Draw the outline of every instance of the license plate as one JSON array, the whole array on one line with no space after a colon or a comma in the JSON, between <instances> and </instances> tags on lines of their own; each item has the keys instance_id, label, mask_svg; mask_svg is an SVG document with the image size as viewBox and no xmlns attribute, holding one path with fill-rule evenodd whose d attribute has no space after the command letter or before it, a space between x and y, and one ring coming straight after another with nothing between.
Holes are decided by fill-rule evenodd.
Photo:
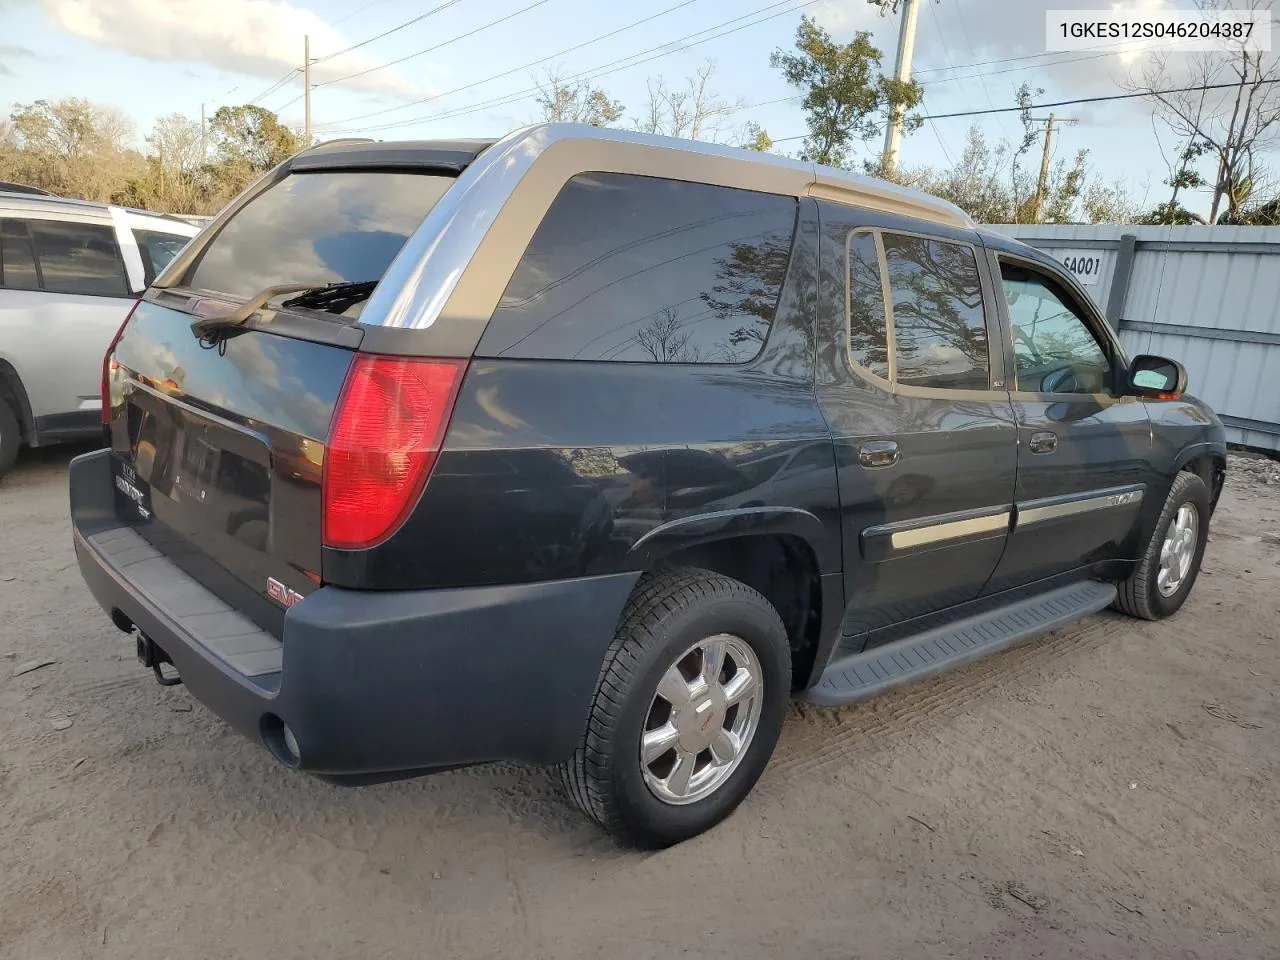
<instances>
[{"instance_id":1,"label":"license plate","mask_svg":"<svg viewBox=\"0 0 1280 960\"><path fill-rule=\"evenodd\" d=\"M117 457L112 457L113 479L116 493L117 509L127 516L131 512L143 520L150 520L152 516L150 489L149 484L140 478L132 466Z\"/></svg>"}]
</instances>

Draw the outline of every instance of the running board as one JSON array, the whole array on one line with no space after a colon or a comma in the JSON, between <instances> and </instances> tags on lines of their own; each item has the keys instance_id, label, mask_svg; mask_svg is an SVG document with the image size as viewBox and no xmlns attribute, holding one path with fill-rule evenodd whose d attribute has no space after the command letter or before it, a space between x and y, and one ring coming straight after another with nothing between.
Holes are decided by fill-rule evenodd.
<instances>
[{"instance_id":1,"label":"running board","mask_svg":"<svg viewBox=\"0 0 1280 960\"><path fill-rule=\"evenodd\" d=\"M1035 635L1046 632L1103 609L1115 599L1117 591L1114 584L1088 581L1066 586L866 651L831 662L815 685L800 695L800 699L820 705L837 706L871 698L893 687L920 680L1013 645Z\"/></svg>"}]
</instances>

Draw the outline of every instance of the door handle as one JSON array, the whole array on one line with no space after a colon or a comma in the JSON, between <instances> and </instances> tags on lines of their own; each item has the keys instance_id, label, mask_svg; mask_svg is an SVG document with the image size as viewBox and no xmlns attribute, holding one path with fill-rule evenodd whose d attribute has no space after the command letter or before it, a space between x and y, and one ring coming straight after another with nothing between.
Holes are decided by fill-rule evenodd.
<instances>
[{"instance_id":1,"label":"door handle","mask_svg":"<svg viewBox=\"0 0 1280 960\"><path fill-rule=\"evenodd\" d=\"M860 465L867 468L881 468L895 465L899 459L899 447L894 441L871 441L862 444L859 448L858 456Z\"/></svg>"},{"instance_id":2,"label":"door handle","mask_svg":"<svg viewBox=\"0 0 1280 960\"><path fill-rule=\"evenodd\" d=\"M1029 449L1034 454L1044 454L1051 453L1056 450L1057 442L1057 437L1055 433L1045 431L1033 434L1029 440Z\"/></svg>"}]
</instances>

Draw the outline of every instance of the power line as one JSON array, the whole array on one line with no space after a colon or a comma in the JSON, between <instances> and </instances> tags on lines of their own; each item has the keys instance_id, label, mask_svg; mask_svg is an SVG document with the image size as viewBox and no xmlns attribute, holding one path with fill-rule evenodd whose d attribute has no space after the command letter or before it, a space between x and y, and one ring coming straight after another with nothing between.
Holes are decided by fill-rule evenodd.
<instances>
[{"instance_id":1,"label":"power line","mask_svg":"<svg viewBox=\"0 0 1280 960\"><path fill-rule=\"evenodd\" d=\"M369 0L356 9L333 22L331 26L336 26L344 22L361 13L382 0Z\"/></svg>"},{"instance_id":2,"label":"power line","mask_svg":"<svg viewBox=\"0 0 1280 960\"><path fill-rule=\"evenodd\" d=\"M977 67L1032 60L1052 56L1063 51L1046 51L1040 53L993 59L958 65L954 69ZM1108 55L1126 52L1118 48L1132 46L1133 40L1122 40L1114 43L1080 48L1076 52L1110 51ZM912 75L943 72L954 68L948 67L934 67L914 71ZM1195 38L1169 38L1166 44L1172 48L1181 42L1188 43L1193 42ZM971 53L975 52L972 43L968 39L968 32L964 25L963 17L960 13L959 4L954 4L957 14L961 16L961 22Z\"/></svg>"},{"instance_id":3,"label":"power line","mask_svg":"<svg viewBox=\"0 0 1280 960\"><path fill-rule=\"evenodd\" d=\"M943 39L943 49L948 65L954 70L954 63L951 57L949 46L945 43L941 23L936 8L936 4L928 3L928 7L932 16L932 20L939 39ZM939 133L934 122L930 119L929 126L941 150L949 165L954 165L951 155ZM966 95L964 102L968 105L969 101Z\"/></svg>"},{"instance_id":4,"label":"power line","mask_svg":"<svg viewBox=\"0 0 1280 960\"><path fill-rule=\"evenodd\" d=\"M1141 98L1156 97L1174 93L1193 92L1235 88L1242 85L1238 82L1211 84L1152 91L1141 91L1122 94L1100 96L1057 101L1029 105L1029 109L1034 110L1063 106ZM1022 106L1013 106L973 111L964 111L930 115L927 119L946 119L956 117L1015 112L1022 110ZM1253 81L1246 85L1251 87L1267 84L1280 83L1280 77Z\"/></svg>"},{"instance_id":5,"label":"power line","mask_svg":"<svg viewBox=\"0 0 1280 960\"><path fill-rule=\"evenodd\" d=\"M367 45L423 20L458 3L463 0L445 0L441 4L428 11L387 30L377 35L338 51L316 59L316 63L323 62Z\"/></svg>"},{"instance_id":6,"label":"power line","mask_svg":"<svg viewBox=\"0 0 1280 960\"><path fill-rule=\"evenodd\" d=\"M266 97L273 93L286 83L292 77L299 72L300 68L293 68L287 73L264 91L247 102L250 104L255 104Z\"/></svg>"},{"instance_id":7,"label":"power line","mask_svg":"<svg viewBox=\"0 0 1280 960\"><path fill-rule=\"evenodd\" d=\"M537 1L502 17L482 25L472 30L395 60L341 77L319 83L315 86L322 86L342 82L364 76L370 73L390 67L440 49L451 44L474 35L492 27L507 21L519 15L549 2L549 0L535 0Z\"/></svg>"},{"instance_id":8,"label":"power line","mask_svg":"<svg viewBox=\"0 0 1280 960\"><path fill-rule=\"evenodd\" d=\"M567 80L585 79L590 81L661 58L760 24L781 16L789 15L822 0L809 0L793 5L793 0L781 0L743 15L637 53L560 79ZM539 89L535 86L514 93L502 95L489 101L454 110L366 127L350 128L361 131L378 131L465 115L493 107L519 102ZM692 38L775 8L785 5L788 9L698 40ZM459 88L428 99L436 99L467 88ZM513 73L527 68L522 66L506 73ZM334 121L340 125L348 121ZM468 86L477 86L485 80Z\"/></svg>"},{"instance_id":9,"label":"power line","mask_svg":"<svg viewBox=\"0 0 1280 960\"><path fill-rule=\"evenodd\" d=\"M809 0L790 9L685 45L676 49L668 49L702 34L787 4L788 0L783 0L677 39L563 78L567 81L584 78L592 80L660 58L721 37L812 5L820 0ZM694 0L686 1L650 17L547 57L464 86L410 103L324 123L319 125L330 128L344 125L353 121L380 115L442 98L524 70L623 31L687 5ZM503 94L479 103L434 114L363 127L354 127L346 129L367 132L374 132L467 115L491 108L516 103L539 91L539 87L535 86L511 93ZM1071 57L1046 64L1039 64L1012 68L998 73L1077 62L1112 54L1103 54L1080 57ZM923 81L921 85L929 85L984 75L974 74ZM941 69L961 69L980 65L985 62L958 65ZM759 106L802 98L796 96L754 105Z\"/></svg>"},{"instance_id":10,"label":"power line","mask_svg":"<svg viewBox=\"0 0 1280 960\"><path fill-rule=\"evenodd\" d=\"M964 39L971 55L976 58L977 54L971 38L963 12L963 5L961 0L953 0L951 7L956 13ZM979 84L989 107L994 107L995 104L986 81L985 73L981 68L987 64L972 64L978 68L978 74ZM1000 123L1001 129L1006 128L1002 118Z\"/></svg>"},{"instance_id":11,"label":"power line","mask_svg":"<svg viewBox=\"0 0 1280 960\"><path fill-rule=\"evenodd\" d=\"M394 107L386 108L329 122L325 126L333 126L388 113L436 100L533 67L626 31L690 5L698 0L680 0L682 1L657 13L570 47L548 56L461 87Z\"/></svg>"},{"instance_id":12,"label":"power line","mask_svg":"<svg viewBox=\"0 0 1280 960\"><path fill-rule=\"evenodd\" d=\"M1200 92L1212 90L1237 88L1242 84L1238 82L1211 84L1161 90L1135 92L1056 101L1028 105L1027 110L1036 110L1056 107L1143 98L1149 98L1184 92ZM1006 107L952 112L940 114L922 115L922 119L929 120L1018 112L1025 108L1020 105ZM1262 85L1280 83L1280 77L1252 81L1247 85L1251 87ZM787 142L806 138L809 133L781 138L774 138L774 142Z\"/></svg>"}]
</instances>

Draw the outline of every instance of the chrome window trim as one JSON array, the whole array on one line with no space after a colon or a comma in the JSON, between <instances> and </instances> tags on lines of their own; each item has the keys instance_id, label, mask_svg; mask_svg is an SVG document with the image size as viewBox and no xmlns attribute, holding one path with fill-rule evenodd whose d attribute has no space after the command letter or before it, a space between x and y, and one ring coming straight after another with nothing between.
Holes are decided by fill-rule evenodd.
<instances>
[{"instance_id":1,"label":"chrome window trim","mask_svg":"<svg viewBox=\"0 0 1280 960\"><path fill-rule=\"evenodd\" d=\"M1008 391L997 385L994 364L995 335L999 334L1000 316L998 309L993 318L986 281L982 283L983 319L988 345L988 386L984 388L963 388L931 387L899 383L897 379L896 340L891 287L883 239L885 233L969 247L981 281L983 277L978 245L968 239L956 239L918 231L879 226L855 227L846 235L844 251L845 302L843 352L846 363L853 372L893 395L931 399L983 399L996 401L1008 398ZM855 238L866 233L873 236L877 253L877 261L886 321L886 341L889 375L887 379L867 369L853 358L851 343L851 246Z\"/></svg>"}]
</instances>

